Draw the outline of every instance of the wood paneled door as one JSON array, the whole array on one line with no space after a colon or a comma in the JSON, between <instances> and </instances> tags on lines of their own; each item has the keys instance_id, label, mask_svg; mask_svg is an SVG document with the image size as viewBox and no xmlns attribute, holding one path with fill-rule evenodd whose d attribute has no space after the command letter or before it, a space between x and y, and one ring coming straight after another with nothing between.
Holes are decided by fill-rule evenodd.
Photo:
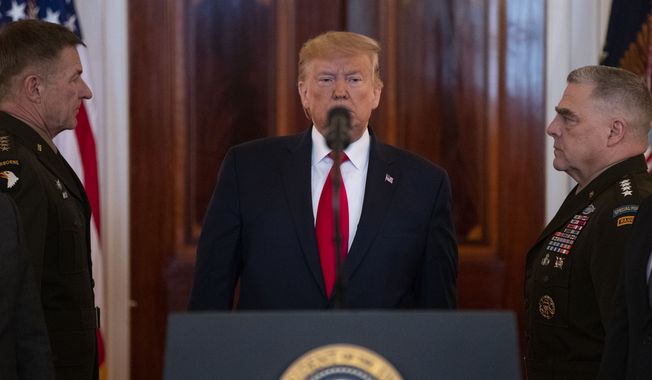
<instances>
[{"instance_id":1,"label":"wood paneled door","mask_svg":"<svg viewBox=\"0 0 652 380\"><path fill-rule=\"evenodd\" d=\"M525 253L544 225L544 0L133 0L129 2L130 51L131 284L132 379L161 378L167 312L185 309L192 279L196 243L221 160L230 146L253 138L293 133L309 126L301 108L296 89L297 54L303 41L329 29L361 32L379 40L382 46L381 73L385 85L380 105L371 122L380 139L423 155L446 169L452 180L455 222L460 248L459 300L461 309L509 309L522 312L522 282Z\"/></svg>"}]
</instances>

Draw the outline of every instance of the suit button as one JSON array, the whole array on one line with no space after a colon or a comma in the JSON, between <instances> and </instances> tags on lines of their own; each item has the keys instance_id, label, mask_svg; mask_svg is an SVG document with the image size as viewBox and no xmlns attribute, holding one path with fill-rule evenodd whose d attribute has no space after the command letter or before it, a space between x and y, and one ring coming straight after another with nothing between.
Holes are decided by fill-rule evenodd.
<instances>
[{"instance_id":1,"label":"suit button","mask_svg":"<svg viewBox=\"0 0 652 380\"><path fill-rule=\"evenodd\" d=\"M549 282L550 279L548 275L544 275L543 278L543 282L545 283Z\"/></svg>"}]
</instances>

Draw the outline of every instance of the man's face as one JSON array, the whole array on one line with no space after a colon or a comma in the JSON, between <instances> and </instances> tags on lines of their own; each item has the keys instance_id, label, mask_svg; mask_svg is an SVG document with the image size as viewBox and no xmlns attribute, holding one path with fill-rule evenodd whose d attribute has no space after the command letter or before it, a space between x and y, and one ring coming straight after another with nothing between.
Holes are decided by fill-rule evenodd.
<instances>
[{"instance_id":1,"label":"man's face","mask_svg":"<svg viewBox=\"0 0 652 380\"><path fill-rule=\"evenodd\" d=\"M42 105L43 106L42 113L46 129L54 136L64 130L74 129L77 124L77 115L81 105L82 99L90 99L92 96L92 92L81 77L82 71L82 67L77 50L73 47L66 47L61 52L58 59L50 70L50 74L46 76L43 82Z\"/></svg>"},{"instance_id":2,"label":"man's face","mask_svg":"<svg viewBox=\"0 0 652 380\"><path fill-rule=\"evenodd\" d=\"M605 167L605 158L607 145L610 132L610 120L605 109L607 105L600 101L591 98L592 85L586 84L569 83L556 109L557 114L545 131L554 139L554 158L553 165L555 169L565 172L582 185Z\"/></svg>"},{"instance_id":3,"label":"man's face","mask_svg":"<svg viewBox=\"0 0 652 380\"><path fill-rule=\"evenodd\" d=\"M323 58L314 59L306 64L304 80L298 82L298 87L303 107L308 110L313 122L320 133L326 136L327 122L327 114L330 109L337 106L345 107L350 110L352 129L352 141L359 139L366 129L371 113L379 104L381 89L374 79L372 62L369 56L361 54L349 57L341 57L329 59Z\"/></svg>"}]
</instances>

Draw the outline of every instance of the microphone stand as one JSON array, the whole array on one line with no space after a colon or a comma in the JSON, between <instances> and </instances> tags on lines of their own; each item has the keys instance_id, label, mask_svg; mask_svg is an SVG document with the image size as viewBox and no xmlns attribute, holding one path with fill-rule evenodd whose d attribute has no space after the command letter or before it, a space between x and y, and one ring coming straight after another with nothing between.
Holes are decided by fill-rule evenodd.
<instances>
[{"instance_id":1,"label":"microphone stand","mask_svg":"<svg viewBox=\"0 0 652 380\"><path fill-rule=\"evenodd\" d=\"M335 265L336 275L333 292L334 304L334 309L342 309L344 305L346 284L342 269L343 268L342 235L340 223L340 192L342 180L340 168L342 161L343 150L350 144L351 140L350 132L351 128L351 124L350 111L343 107L335 107L328 111L328 133L325 135L327 144L333 153L333 161L332 179L332 201L334 225L333 239L335 246ZM348 249L348 241L345 243Z\"/></svg>"},{"instance_id":2,"label":"microphone stand","mask_svg":"<svg viewBox=\"0 0 652 380\"><path fill-rule=\"evenodd\" d=\"M340 222L340 212L341 208L340 199L340 192L342 179L341 174L342 152L344 147L338 146L333 149L333 165L335 170L332 171L332 197L334 228L334 234L333 238L335 246L335 260L336 276L334 286L334 309L342 309L344 305L345 280L342 271L343 264L342 251L342 234Z\"/></svg>"}]
</instances>

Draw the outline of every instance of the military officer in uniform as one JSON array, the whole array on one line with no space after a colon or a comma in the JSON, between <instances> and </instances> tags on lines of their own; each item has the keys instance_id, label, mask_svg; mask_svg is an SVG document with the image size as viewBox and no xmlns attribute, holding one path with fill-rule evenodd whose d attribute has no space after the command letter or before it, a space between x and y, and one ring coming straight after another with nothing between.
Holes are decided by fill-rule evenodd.
<instances>
[{"instance_id":1,"label":"military officer in uniform","mask_svg":"<svg viewBox=\"0 0 652 380\"><path fill-rule=\"evenodd\" d=\"M647 146L647 136L652 118L652 98L643 81L635 75L622 69L600 66L587 66L572 71L567 78L567 87L556 109L557 114L546 130L554 140L554 167L569 174L577 183L527 255L525 293L527 349L526 366L528 379L596 379L605 340L605 329L612 315L614 295L624 250L641 200L652 193L652 175L648 174L643 153Z\"/></svg>"},{"instance_id":2,"label":"military officer in uniform","mask_svg":"<svg viewBox=\"0 0 652 380\"><path fill-rule=\"evenodd\" d=\"M16 206L9 196L0 192L0 379L7 380L46 380L54 378L51 360L50 348L40 303L38 298L34 279L27 255L23 248L24 242ZM0 138L0 150L4 143Z\"/></svg>"},{"instance_id":3,"label":"military officer in uniform","mask_svg":"<svg viewBox=\"0 0 652 380\"><path fill-rule=\"evenodd\" d=\"M632 236L627 246L614 303L614 314L608 327L605 348L600 368L598 380L649 380L652 376L652 325L651 321L652 313L652 195L642 202L632 232Z\"/></svg>"},{"instance_id":4,"label":"military officer in uniform","mask_svg":"<svg viewBox=\"0 0 652 380\"><path fill-rule=\"evenodd\" d=\"M76 48L81 42L76 35L61 25L34 20L24 20L8 24L0 30L0 148L0 190L13 198L18 207L25 231L26 245L34 271L49 337L57 379L94 379L98 378L96 338L99 317L94 301L90 253L90 207L81 182L58 151L52 140L59 132L76 127L76 117L82 101L91 97L92 93L81 77L82 67Z\"/></svg>"}]
</instances>

